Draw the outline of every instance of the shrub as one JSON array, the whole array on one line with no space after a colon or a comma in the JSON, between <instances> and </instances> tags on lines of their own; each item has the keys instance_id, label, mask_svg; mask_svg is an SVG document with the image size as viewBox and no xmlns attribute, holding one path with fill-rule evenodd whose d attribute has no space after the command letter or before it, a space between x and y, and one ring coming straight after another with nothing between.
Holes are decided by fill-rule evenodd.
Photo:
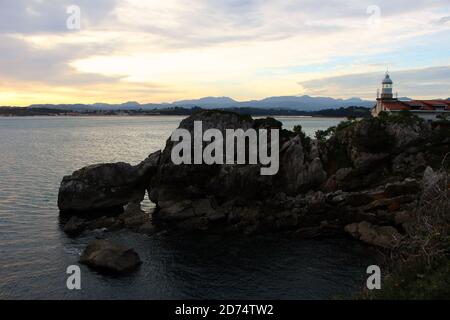
<instances>
[{"instance_id":1,"label":"shrub","mask_svg":"<svg viewBox=\"0 0 450 320\"><path fill-rule=\"evenodd\" d=\"M325 141L335 134L336 131L336 127L334 126L324 130L320 130L316 131L315 136L316 139L320 141Z\"/></svg>"},{"instance_id":2,"label":"shrub","mask_svg":"<svg viewBox=\"0 0 450 320\"><path fill-rule=\"evenodd\" d=\"M450 180L448 171L444 166L437 172L427 170L429 184L424 186L419 203L414 212L414 217L406 231L407 235L391 253L391 267L392 271L386 278L381 291L368 294L367 298L384 299L448 299L450 292L450 196L449 184Z\"/></svg>"},{"instance_id":3,"label":"shrub","mask_svg":"<svg viewBox=\"0 0 450 320\"><path fill-rule=\"evenodd\" d=\"M336 128L336 132L339 132L351 127L358 122L356 121L351 120L349 121L342 121L341 124L340 122Z\"/></svg>"},{"instance_id":4,"label":"shrub","mask_svg":"<svg viewBox=\"0 0 450 320\"><path fill-rule=\"evenodd\" d=\"M407 110L402 110L398 112L393 112L389 113L385 112L381 112L378 117L381 121L388 123L394 123L411 125L415 124L419 124L425 121L411 112Z\"/></svg>"},{"instance_id":5,"label":"shrub","mask_svg":"<svg viewBox=\"0 0 450 320\"><path fill-rule=\"evenodd\" d=\"M301 125L298 125L294 127L293 132L300 137L302 144L302 145L307 152L309 153L311 150L311 138L310 138L303 132L302 127Z\"/></svg>"}]
</instances>

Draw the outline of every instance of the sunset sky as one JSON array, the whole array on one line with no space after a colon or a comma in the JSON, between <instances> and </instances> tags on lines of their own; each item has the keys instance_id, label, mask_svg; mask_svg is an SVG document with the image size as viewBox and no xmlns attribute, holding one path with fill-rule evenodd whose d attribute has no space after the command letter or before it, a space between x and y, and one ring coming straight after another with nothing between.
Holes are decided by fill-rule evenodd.
<instances>
[{"instance_id":1,"label":"sunset sky","mask_svg":"<svg viewBox=\"0 0 450 320\"><path fill-rule=\"evenodd\" d=\"M450 98L450 0L272 0L163 0L0 0L0 105L14 105L23 106L35 103L87 103L102 102L119 103L128 101L149 102L165 102L209 96L228 96L240 100L258 99L270 96L293 95L331 96L336 98L359 97L373 100L384 73L388 67L399 95L417 98ZM67 6L76 5L81 9L81 30L67 29Z\"/></svg>"}]
</instances>

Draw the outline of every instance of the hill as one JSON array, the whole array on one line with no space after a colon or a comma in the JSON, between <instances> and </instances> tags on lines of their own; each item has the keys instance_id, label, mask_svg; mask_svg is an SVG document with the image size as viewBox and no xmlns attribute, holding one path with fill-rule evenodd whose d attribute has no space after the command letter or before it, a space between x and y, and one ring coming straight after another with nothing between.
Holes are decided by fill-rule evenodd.
<instances>
[{"instance_id":1,"label":"hill","mask_svg":"<svg viewBox=\"0 0 450 320\"><path fill-rule=\"evenodd\" d=\"M336 109L349 107L353 106L369 108L374 105L374 101L363 100L359 98L341 99L336 99L328 97L313 97L305 95L303 96L288 96L270 97L260 100L242 101L240 102L228 97L206 97L198 99L177 101L170 103L149 103L143 104L133 101L120 104L97 103L91 104L37 104L29 106L30 108L51 109L57 109L70 111L109 110L143 110L166 109L173 107L192 108L198 107L204 109L250 108L260 109L264 109L308 111L317 111L325 109Z\"/></svg>"}]
</instances>

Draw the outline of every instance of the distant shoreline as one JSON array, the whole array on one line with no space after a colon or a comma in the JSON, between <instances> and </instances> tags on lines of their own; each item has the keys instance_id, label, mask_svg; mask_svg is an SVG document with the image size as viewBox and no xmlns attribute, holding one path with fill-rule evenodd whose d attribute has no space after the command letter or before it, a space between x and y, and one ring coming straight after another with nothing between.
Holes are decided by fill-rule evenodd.
<instances>
[{"instance_id":1,"label":"distant shoreline","mask_svg":"<svg viewBox=\"0 0 450 320\"><path fill-rule=\"evenodd\" d=\"M80 118L87 117L85 118L96 117L112 118L119 117L130 117L134 118L143 117L182 117L188 115L176 115L154 114L128 115L103 115L99 114L89 115L85 114L75 115L66 115L62 114L56 115L4 115L0 114L0 118L34 118L38 117L57 118L74 118L78 117ZM344 116L332 116L312 115L308 116L298 115L289 115L282 114L278 115L270 115L274 117L307 118L347 118ZM260 117L264 117L264 115L254 115L250 114L250 116L257 118Z\"/></svg>"},{"instance_id":2,"label":"distant shoreline","mask_svg":"<svg viewBox=\"0 0 450 320\"><path fill-rule=\"evenodd\" d=\"M135 117L150 116L188 116L205 109L197 108L174 108L164 109L142 110L99 110L79 111L44 108L16 107L0 107L0 117L34 117L38 116L61 117L88 117L99 116L106 117L129 116ZM346 107L348 108L330 109L326 109L315 111L305 111L286 109L267 109L245 108L232 108L214 109L217 110L232 112L244 115L249 115L255 117L303 117L332 118L340 118L351 117L362 118L370 116L370 109L363 107Z\"/></svg>"}]
</instances>

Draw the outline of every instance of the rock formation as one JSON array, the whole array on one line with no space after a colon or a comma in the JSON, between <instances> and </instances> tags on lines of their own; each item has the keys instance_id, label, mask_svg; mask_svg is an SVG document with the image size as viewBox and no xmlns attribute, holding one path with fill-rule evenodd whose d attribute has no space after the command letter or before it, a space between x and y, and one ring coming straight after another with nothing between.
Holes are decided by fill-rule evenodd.
<instances>
[{"instance_id":1,"label":"rock formation","mask_svg":"<svg viewBox=\"0 0 450 320\"><path fill-rule=\"evenodd\" d=\"M288 231L299 237L311 237L335 235L347 232L356 238L371 244L387 248L395 246L395 241L390 238L400 238L411 212L418 202L418 195L422 187L420 180L427 165L438 166L445 153L450 151L448 134L449 126L439 127L418 121L390 121L379 119L346 122L338 126L331 137L325 140L311 140L301 134L282 129L281 123L271 118L254 120L250 117L221 111L202 111L182 121L179 127L192 132L194 121L202 120L204 130L215 128L222 132L226 129L273 128L281 129L280 140L280 168L278 174L273 176L260 176L260 165L174 165L171 160L171 151L174 145L169 138L164 149L153 154L136 167L122 163L91 166L80 170L62 180L59 197L59 208L64 213L102 212L123 211L124 206L132 204L135 212L139 212L139 203L147 190L150 199L158 206L150 221L144 214L121 215L119 221L108 221L113 227L124 226L138 230L142 228L150 232L156 227L192 231L218 230L250 233L279 230ZM71 219L65 228L67 232L75 235L86 228L85 222Z\"/></svg>"},{"instance_id":2,"label":"rock formation","mask_svg":"<svg viewBox=\"0 0 450 320\"><path fill-rule=\"evenodd\" d=\"M80 263L85 264L92 268L102 272L121 274L127 273L134 270L142 263L137 253L133 249L114 244L106 240L96 240L89 244L83 253L80 259Z\"/></svg>"},{"instance_id":3,"label":"rock formation","mask_svg":"<svg viewBox=\"0 0 450 320\"><path fill-rule=\"evenodd\" d=\"M345 231L351 234L355 238L370 244L381 247L389 249L394 248L401 240L402 236L394 227L390 226L375 226L365 221L362 222L351 224L345 227Z\"/></svg>"},{"instance_id":4,"label":"rock formation","mask_svg":"<svg viewBox=\"0 0 450 320\"><path fill-rule=\"evenodd\" d=\"M160 153L158 152L153 154L136 166L125 163L105 164L101 164L89 166L76 171L71 175L63 178L59 191L58 204L61 213L72 214L79 214L93 212L107 212L122 211L125 205L133 201L139 201L143 200L145 187L154 172L159 161Z\"/></svg>"}]
</instances>

